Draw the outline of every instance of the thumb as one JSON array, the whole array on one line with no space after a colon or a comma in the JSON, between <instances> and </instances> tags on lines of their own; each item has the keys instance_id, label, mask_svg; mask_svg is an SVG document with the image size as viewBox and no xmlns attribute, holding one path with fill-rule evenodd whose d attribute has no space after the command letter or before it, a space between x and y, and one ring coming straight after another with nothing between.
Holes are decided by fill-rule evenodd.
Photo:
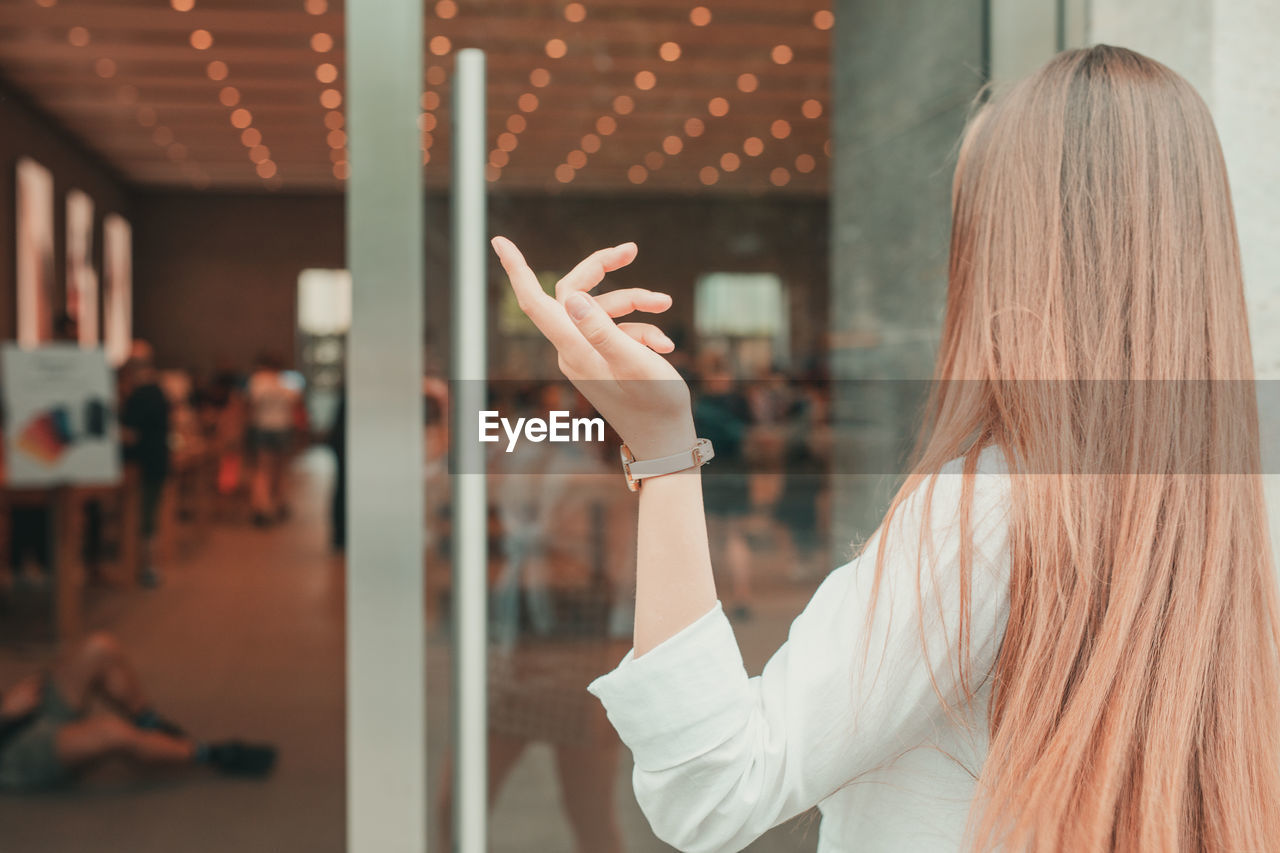
<instances>
[{"instance_id":1,"label":"thumb","mask_svg":"<svg viewBox=\"0 0 1280 853\"><path fill-rule=\"evenodd\" d=\"M565 308L581 333L591 345L607 362L617 363L619 359L634 357L636 348L642 348L639 344L619 328L616 324L591 296L583 292L573 293L566 301Z\"/></svg>"}]
</instances>

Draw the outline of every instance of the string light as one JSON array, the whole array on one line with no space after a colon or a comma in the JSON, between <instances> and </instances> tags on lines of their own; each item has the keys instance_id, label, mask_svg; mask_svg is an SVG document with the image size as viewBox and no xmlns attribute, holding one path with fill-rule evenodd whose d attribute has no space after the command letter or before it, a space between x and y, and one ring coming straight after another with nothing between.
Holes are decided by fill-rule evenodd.
<instances>
[{"instance_id":1,"label":"string light","mask_svg":"<svg viewBox=\"0 0 1280 853\"><path fill-rule=\"evenodd\" d=\"M715 184L719 178L719 172L715 167L707 166L701 169L699 173L699 180L705 185L709 186Z\"/></svg>"},{"instance_id":2,"label":"string light","mask_svg":"<svg viewBox=\"0 0 1280 853\"><path fill-rule=\"evenodd\" d=\"M807 174L813 172L816 167L815 159L810 154L802 154L797 156L795 163L796 169L799 173Z\"/></svg>"},{"instance_id":3,"label":"string light","mask_svg":"<svg viewBox=\"0 0 1280 853\"><path fill-rule=\"evenodd\" d=\"M679 59L681 55L681 48L679 44L673 41L663 42L659 49L659 55L664 61L673 62Z\"/></svg>"},{"instance_id":4,"label":"string light","mask_svg":"<svg viewBox=\"0 0 1280 853\"><path fill-rule=\"evenodd\" d=\"M221 89L219 93L219 99L222 104L227 107L233 107L237 105L241 98L240 90L232 86L226 86Z\"/></svg>"},{"instance_id":5,"label":"string light","mask_svg":"<svg viewBox=\"0 0 1280 853\"><path fill-rule=\"evenodd\" d=\"M526 92L518 98L517 105L520 110L525 113L530 113L538 109L539 101L536 95Z\"/></svg>"},{"instance_id":6,"label":"string light","mask_svg":"<svg viewBox=\"0 0 1280 853\"><path fill-rule=\"evenodd\" d=\"M556 38L552 38L545 43L545 51L547 56L553 59L558 59L564 57L567 52L567 45L562 39Z\"/></svg>"},{"instance_id":7,"label":"string light","mask_svg":"<svg viewBox=\"0 0 1280 853\"><path fill-rule=\"evenodd\" d=\"M579 149L575 149L566 156L566 163L576 170L581 169L587 164L588 158L587 154L583 151Z\"/></svg>"},{"instance_id":8,"label":"string light","mask_svg":"<svg viewBox=\"0 0 1280 853\"><path fill-rule=\"evenodd\" d=\"M710 100L708 104L708 112L715 117L722 117L729 112L729 103L724 97L715 97Z\"/></svg>"},{"instance_id":9,"label":"string light","mask_svg":"<svg viewBox=\"0 0 1280 853\"><path fill-rule=\"evenodd\" d=\"M633 165L628 170L628 179L634 184L642 184L647 180L648 172L644 166L640 165Z\"/></svg>"},{"instance_id":10,"label":"string light","mask_svg":"<svg viewBox=\"0 0 1280 853\"><path fill-rule=\"evenodd\" d=\"M773 122L771 126L771 134L777 139L785 139L791 134L791 127L790 123L783 119L778 119Z\"/></svg>"},{"instance_id":11,"label":"string light","mask_svg":"<svg viewBox=\"0 0 1280 853\"><path fill-rule=\"evenodd\" d=\"M323 84L329 84L334 82L338 76L338 69L333 63L323 63L316 67L315 75L317 80Z\"/></svg>"},{"instance_id":12,"label":"string light","mask_svg":"<svg viewBox=\"0 0 1280 853\"><path fill-rule=\"evenodd\" d=\"M634 109L634 100L628 95L622 94L615 97L613 101L613 110L620 115L629 115Z\"/></svg>"},{"instance_id":13,"label":"string light","mask_svg":"<svg viewBox=\"0 0 1280 853\"><path fill-rule=\"evenodd\" d=\"M778 167L773 169L770 175L770 182L779 187L784 186L790 181L790 174L788 170L782 167Z\"/></svg>"},{"instance_id":14,"label":"string light","mask_svg":"<svg viewBox=\"0 0 1280 853\"><path fill-rule=\"evenodd\" d=\"M547 86L550 82L551 78L550 72L544 68L535 68L530 75L530 81L533 86L540 88Z\"/></svg>"},{"instance_id":15,"label":"string light","mask_svg":"<svg viewBox=\"0 0 1280 853\"><path fill-rule=\"evenodd\" d=\"M661 168L665 161L664 155L656 151L650 151L645 155L644 162L646 167L651 171L655 171Z\"/></svg>"},{"instance_id":16,"label":"string light","mask_svg":"<svg viewBox=\"0 0 1280 853\"><path fill-rule=\"evenodd\" d=\"M596 153L601 149L602 141L600 137L593 133L588 133L581 138L580 147L586 152L590 154Z\"/></svg>"},{"instance_id":17,"label":"string light","mask_svg":"<svg viewBox=\"0 0 1280 853\"><path fill-rule=\"evenodd\" d=\"M813 14L813 23L814 27L820 30L830 30L834 24L834 14L828 10L819 10Z\"/></svg>"},{"instance_id":18,"label":"string light","mask_svg":"<svg viewBox=\"0 0 1280 853\"><path fill-rule=\"evenodd\" d=\"M684 123L684 131L687 136L694 138L701 136L705 129L705 125L702 120L696 117L691 117Z\"/></svg>"},{"instance_id":19,"label":"string light","mask_svg":"<svg viewBox=\"0 0 1280 853\"><path fill-rule=\"evenodd\" d=\"M220 60L213 60L206 67L206 74L210 80L217 82L226 79L229 73L229 69L226 63Z\"/></svg>"},{"instance_id":20,"label":"string light","mask_svg":"<svg viewBox=\"0 0 1280 853\"><path fill-rule=\"evenodd\" d=\"M583 21L586 16L586 8L582 3L576 2L571 2L564 7L564 16L566 20L572 23L577 23Z\"/></svg>"},{"instance_id":21,"label":"string light","mask_svg":"<svg viewBox=\"0 0 1280 853\"><path fill-rule=\"evenodd\" d=\"M617 128L617 121L611 117L606 115L599 118L596 123L596 128L597 132L604 136L608 136L615 132Z\"/></svg>"},{"instance_id":22,"label":"string light","mask_svg":"<svg viewBox=\"0 0 1280 853\"><path fill-rule=\"evenodd\" d=\"M740 165L740 159L735 153L729 152L722 155L720 159L720 168L726 172L732 172L737 170Z\"/></svg>"},{"instance_id":23,"label":"string light","mask_svg":"<svg viewBox=\"0 0 1280 853\"><path fill-rule=\"evenodd\" d=\"M801 111L805 118L811 119L815 119L821 116L823 109L822 103L816 99L808 99L802 103Z\"/></svg>"},{"instance_id":24,"label":"string light","mask_svg":"<svg viewBox=\"0 0 1280 853\"><path fill-rule=\"evenodd\" d=\"M201 51L209 49L213 45L214 41L212 35L208 30L202 29L196 29L190 34L189 41L192 47Z\"/></svg>"},{"instance_id":25,"label":"string light","mask_svg":"<svg viewBox=\"0 0 1280 853\"><path fill-rule=\"evenodd\" d=\"M326 53L332 50L334 46L334 41L332 36L324 32L318 32L313 34L310 40L310 45L313 51L320 53Z\"/></svg>"},{"instance_id":26,"label":"string light","mask_svg":"<svg viewBox=\"0 0 1280 853\"><path fill-rule=\"evenodd\" d=\"M755 136L747 138L744 142L743 149L745 154L753 157L758 156L764 151L764 144L762 140Z\"/></svg>"},{"instance_id":27,"label":"string light","mask_svg":"<svg viewBox=\"0 0 1280 853\"><path fill-rule=\"evenodd\" d=\"M701 27L710 24L712 19L712 13L706 6L695 6L690 13L690 20L693 25Z\"/></svg>"},{"instance_id":28,"label":"string light","mask_svg":"<svg viewBox=\"0 0 1280 853\"><path fill-rule=\"evenodd\" d=\"M171 0L170 5L175 11L184 12L190 11L194 8L195 4L194 0Z\"/></svg>"},{"instance_id":29,"label":"string light","mask_svg":"<svg viewBox=\"0 0 1280 853\"><path fill-rule=\"evenodd\" d=\"M448 54L452 47L451 41L447 36L441 35L437 35L430 40L429 45L430 52L434 55L439 56L444 56Z\"/></svg>"},{"instance_id":30,"label":"string light","mask_svg":"<svg viewBox=\"0 0 1280 853\"><path fill-rule=\"evenodd\" d=\"M771 52L771 58L776 64L783 65L787 64L793 59L793 51L788 45L780 44L774 47Z\"/></svg>"},{"instance_id":31,"label":"string light","mask_svg":"<svg viewBox=\"0 0 1280 853\"><path fill-rule=\"evenodd\" d=\"M435 13L441 20L448 20L454 18L458 12L458 8L457 3L452 0L439 0L435 6Z\"/></svg>"},{"instance_id":32,"label":"string light","mask_svg":"<svg viewBox=\"0 0 1280 853\"><path fill-rule=\"evenodd\" d=\"M680 137L673 135L668 135L662 142L662 147L666 154L672 156L678 155L683 149L684 142Z\"/></svg>"},{"instance_id":33,"label":"string light","mask_svg":"<svg viewBox=\"0 0 1280 853\"><path fill-rule=\"evenodd\" d=\"M72 46L79 47L86 47L90 42L90 34L87 28L80 26L76 26L69 29L68 34L68 41Z\"/></svg>"},{"instance_id":34,"label":"string light","mask_svg":"<svg viewBox=\"0 0 1280 853\"><path fill-rule=\"evenodd\" d=\"M636 74L634 79L635 85L638 89L646 91L654 88L656 84L656 76L653 72L646 70L642 70Z\"/></svg>"},{"instance_id":35,"label":"string light","mask_svg":"<svg viewBox=\"0 0 1280 853\"><path fill-rule=\"evenodd\" d=\"M555 176L558 181L562 183L569 183L574 179L575 171L572 167L566 164L561 164L555 168Z\"/></svg>"},{"instance_id":36,"label":"string light","mask_svg":"<svg viewBox=\"0 0 1280 853\"><path fill-rule=\"evenodd\" d=\"M741 92L748 93L755 92L759 85L758 78L753 74L748 72L740 75L737 79L737 87Z\"/></svg>"}]
</instances>

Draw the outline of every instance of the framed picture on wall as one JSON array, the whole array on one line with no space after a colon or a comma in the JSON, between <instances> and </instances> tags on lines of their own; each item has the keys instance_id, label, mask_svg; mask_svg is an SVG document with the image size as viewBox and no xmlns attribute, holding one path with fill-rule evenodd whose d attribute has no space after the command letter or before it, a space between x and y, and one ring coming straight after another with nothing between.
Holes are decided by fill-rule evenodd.
<instances>
[{"instance_id":1,"label":"framed picture on wall","mask_svg":"<svg viewBox=\"0 0 1280 853\"><path fill-rule=\"evenodd\" d=\"M121 216L113 213L104 218L103 235L105 284L104 291L104 341L107 357L110 364L118 367L126 361L130 350L132 335L132 244L131 227L128 221Z\"/></svg>"},{"instance_id":2,"label":"framed picture on wall","mask_svg":"<svg viewBox=\"0 0 1280 853\"><path fill-rule=\"evenodd\" d=\"M68 192L66 204L66 271L65 310L67 321L75 332L74 338L85 348L93 348L99 344L99 277L93 264L94 202L87 194L79 190Z\"/></svg>"},{"instance_id":3,"label":"framed picture on wall","mask_svg":"<svg viewBox=\"0 0 1280 853\"><path fill-rule=\"evenodd\" d=\"M16 234L17 338L20 346L30 348L52 340L54 320L54 182L50 171L33 159L24 157L18 160L16 174Z\"/></svg>"}]
</instances>

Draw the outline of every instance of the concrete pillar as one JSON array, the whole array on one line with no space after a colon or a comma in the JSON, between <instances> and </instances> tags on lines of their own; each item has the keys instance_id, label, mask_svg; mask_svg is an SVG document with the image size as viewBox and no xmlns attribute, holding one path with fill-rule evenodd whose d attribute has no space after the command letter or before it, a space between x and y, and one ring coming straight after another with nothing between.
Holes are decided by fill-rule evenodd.
<instances>
[{"instance_id":1,"label":"concrete pillar","mask_svg":"<svg viewBox=\"0 0 1280 853\"><path fill-rule=\"evenodd\" d=\"M1089 0L1088 40L1133 48L1167 65L1188 79L1207 101L1219 131L1231 183L1241 247L1255 365L1261 381L1259 395L1265 433L1270 430L1271 442L1264 442L1264 466L1273 540L1280 547L1280 453L1275 452L1280 418L1280 283L1280 158L1275 150L1280 128L1280 0Z\"/></svg>"},{"instance_id":2,"label":"concrete pillar","mask_svg":"<svg viewBox=\"0 0 1280 853\"><path fill-rule=\"evenodd\" d=\"M838 0L832 47L834 97L832 223L831 353L834 384L833 410L839 430L835 444L832 555L837 562L849 558L850 543L874 532L897 481L892 460L903 453L924 381L931 375L945 295L951 177L955 148L973 100L985 80L988 57L984 1L969 0L941 3L930 0Z\"/></svg>"}]
</instances>

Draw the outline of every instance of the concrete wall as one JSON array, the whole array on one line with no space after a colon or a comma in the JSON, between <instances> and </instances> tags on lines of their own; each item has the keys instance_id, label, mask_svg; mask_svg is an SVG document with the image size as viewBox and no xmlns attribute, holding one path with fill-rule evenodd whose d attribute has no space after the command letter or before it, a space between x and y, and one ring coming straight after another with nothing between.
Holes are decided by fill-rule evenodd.
<instances>
[{"instance_id":1,"label":"concrete wall","mask_svg":"<svg viewBox=\"0 0 1280 853\"><path fill-rule=\"evenodd\" d=\"M244 368L264 349L293 356L296 321L296 280L304 267L343 267L345 234L342 196L227 195L182 193L145 193L138 196L135 236L136 249L135 332L153 342L160 364L205 372L221 362ZM775 272L782 278L790 297L793 349L801 363L825 354L828 212L827 201L804 198L735 199L707 198L556 197L495 195L490 202L491 229L518 241L536 269L565 271L592 250L627 240L638 241L642 251L634 266L610 278L618 284L672 291L677 303L660 324L692 343L694 285L699 274L714 271ZM426 230L427 346L438 365L448 352L449 294L448 205L444 196L429 197ZM502 340L494 325L492 363L497 367L549 352L542 340ZM490 288L495 304L507 287L495 259L491 265ZM553 359L544 368L555 371Z\"/></svg>"}]
</instances>

